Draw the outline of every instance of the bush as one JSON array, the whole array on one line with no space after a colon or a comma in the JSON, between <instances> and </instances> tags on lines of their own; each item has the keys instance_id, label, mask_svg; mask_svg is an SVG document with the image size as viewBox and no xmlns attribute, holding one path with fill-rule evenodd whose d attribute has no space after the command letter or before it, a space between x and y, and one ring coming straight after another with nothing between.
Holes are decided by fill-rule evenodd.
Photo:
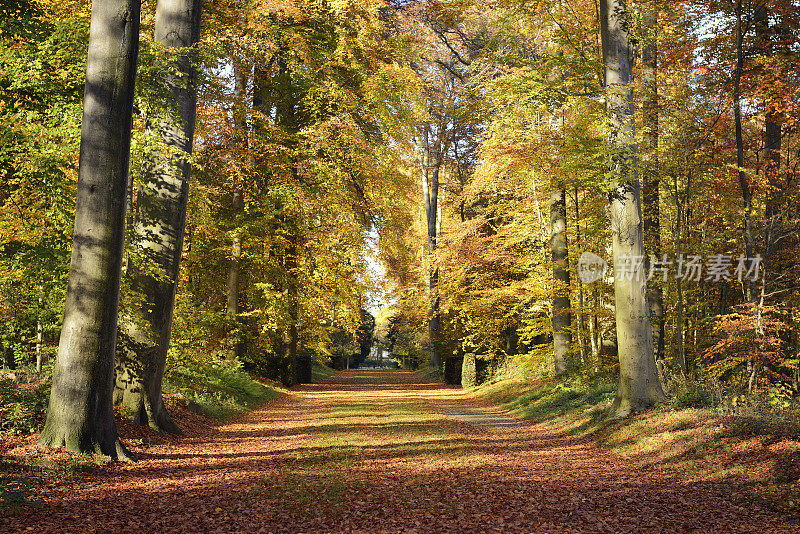
<instances>
[{"instance_id":1,"label":"bush","mask_svg":"<svg viewBox=\"0 0 800 534\"><path fill-rule=\"evenodd\" d=\"M33 384L20 384L10 379L0 379L0 431L15 433L35 432L41 428L44 422L45 412L49 399L51 381L48 380Z\"/></svg>"},{"instance_id":2,"label":"bush","mask_svg":"<svg viewBox=\"0 0 800 534\"><path fill-rule=\"evenodd\" d=\"M690 381L686 381L676 382L671 394L670 404L676 408L699 408L710 407L714 405L714 396L712 390L704 384L700 382Z\"/></svg>"},{"instance_id":3,"label":"bush","mask_svg":"<svg viewBox=\"0 0 800 534\"><path fill-rule=\"evenodd\" d=\"M219 419L226 419L256 407L279 395L279 389L266 386L254 380L242 368L242 364L235 360L227 360L200 352L182 350L178 348L171 348L169 353L164 388L167 392L178 393L187 400L193 400L199 404L205 413Z\"/></svg>"}]
</instances>

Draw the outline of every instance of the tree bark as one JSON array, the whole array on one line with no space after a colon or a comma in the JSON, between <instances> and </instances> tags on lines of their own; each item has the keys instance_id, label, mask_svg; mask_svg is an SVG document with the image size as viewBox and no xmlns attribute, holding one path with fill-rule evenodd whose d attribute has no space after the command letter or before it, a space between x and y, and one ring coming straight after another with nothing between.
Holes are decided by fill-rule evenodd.
<instances>
[{"instance_id":1,"label":"tree bark","mask_svg":"<svg viewBox=\"0 0 800 534\"><path fill-rule=\"evenodd\" d=\"M93 3L92 9L82 128L73 244L64 316L46 422L39 441L42 446L62 447L75 452L100 453L116 459L129 459L128 453L118 438L113 409L114 363L125 224L133 100L139 42L141 0L107 0Z\"/></svg>"},{"instance_id":2,"label":"tree bark","mask_svg":"<svg viewBox=\"0 0 800 534\"><path fill-rule=\"evenodd\" d=\"M744 148L742 126L741 101L741 79L744 63L742 17L742 0L737 0L735 8L736 14L736 67L734 75L733 105L734 113L738 177L744 205L744 221L743 237L745 248L745 254L747 258L753 258L753 241L751 224L752 210L752 192L749 185L744 168ZM746 302L753 302L752 284L750 280L743 281Z\"/></svg>"},{"instance_id":3,"label":"tree bark","mask_svg":"<svg viewBox=\"0 0 800 534\"><path fill-rule=\"evenodd\" d=\"M587 345L587 329L585 307L585 300L583 284L578 284L578 311L577 316L578 320L577 324L578 344L580 359L580 365L588 365L588 355L589 349ZM582 245L582 238L580 220L580 213L579 192L577 186L574 191L575 224L576 240L574 248L577 252L573 257L577 256L581 249Z\"/></svg>"},{"instance_id":4,"label":"tree bark","mask_svg":"<svg viewBox=\"0 0 800 534\"><path fill-rule=\"evenodd\" d=\"M678 351L678 365L681 376L686 377L687 369L685 352L684 333L683 325L684 317L684 307L683 296L682 279L679 275L676 279L676 293L677 297L676 316L676 330L675 339L673 345L677 343ZM682 222L683 210L683 203L680 199L676 177L675 182L676 214L675 234L676 238L676 255L678 258L682 257L682 238L683 226Z\"/></svg>"},{"instance_id":5,"label":"tree bark","mask_svg":"<svg viewBox=\"0 0 800 534\"><path fill-rule=\"evenodd\" d=\"M440 154L440 150L436 150L435 158L431 163L431 149L428 130L424 132L425 141L423 149L425 153L425 162L423 162L423 191L425 199L429 262L429 320L430 368L437 369L441 368L441 356L438 349L439 341L439 324L440 320L438 286L439 270L433 255L437 248L439 177L442 163Z\"/></svg>"},{"instance_id":6,"label":"tree bark","mask_svg":"<svg viewBox=\"0 0 800 534\"><path fill-rule=\"evenodd\" d=\"M566 220L566 192L560 184L554 184L551 193L550 211L551 235L550 243L553 266L553 274L554 284L552 302L552 324L554 343L555 374L558 376L574 370L574 358L572 352L570 285Z\"/></svg>"},{"instance_id":7,"label":"tree bark","mask_svg":"<svg viewBox=\"0 0 800 534\"><path fill-rule=\"evenodd\" d=\"M36 372L41 374L43 362L43 333L44 335L42 318L44 306L44 294L43 296L44 289L40 286L39 290L40 294L38 301L37 315L35 352L36 356Z\"/></svg>"},{"instance_id":8,"label":"tree bark","mask_svg":"<svg viewBox=\"0 0 800 534\"><path fill-rule=\"evenodd\" d=\"M783 114L776 105L774 94L769 93L763 96L765 129L764 131L765 151L764 171L767 182L766 218L770 219L779 216L781 212L781 201L784 191L784 185L781 179L781 162L782 130ZM773 40L769 23L769 9L765 4L756 8L754 15L756 36L760 54L764 57L772 57L773 51Z\"/></svg>"},{"instance_id":9,"label":"tree bark","mask_svg":"<svg viewBox=\"0 0 800 534\"><path fill-rule=\"evenodd\" d=\"M659 101L657 82L657 59L658 3L651 1L645 7L643 18L645 36L642 51L644 87L644 124L643 139L644 149L642 170L643 208L643 223L644 241L646 249L645 261L648 266L652 256L659 260L662 256L662 250L660 226L660 180L658 151ZM647 294L648 305L651 317L653 343L656 361L662 361L664 357L665 317L663 302L663 278L658 276L654 276L648 281Z\"/></svg>"},{"instance_id":10,"label":"tree bark","mask_svg":"<svg viewBox=\"0 0 800 534\"><path fill-rule=\"evenodd\" d=\"M655 364L644 273L639 272L627 273L622 267L644 254L641 212L640 184L638 179L633 98L631 49L629 43L629 14L624 0L601 0L600 5L602 42L610 129L610 145L612 152L613 189L610 195L610 210L613 241L612 250L615 269L614 283L615 295L615 311L620 369L619 386L612 410L613 415L621 416L648 408L664 396Z\"/></svg>"},{"instance_id":11,"label":"tree bark","mask_svg":"<svg viewBox=\"0 0 800 534\"><path fill-rule=\"evenodd\" d=\"M287 303L289 320L286 343L287 359L291 362L295 384L309 383L312 381L311 370L311 362L309 357L299 351L299 337L300 301L298 277L298 270L299 266L298 255L299 251L297 229L291 228L290 243L286 251L284 267L286 278Z\"/></svg>"},{"instance_id":12,"label":"tree bark","mask_svg":"<svg viewBox=\"0 0 800 534\"><path fill-rule=\"evenodd\" d=\"M242 243L237 221L243 209L243 192L240 178L235 175L232 194L231 215L233 225L231 251L226 292L226 312L229 328L234 328L238 321ZM243 65L238 61L234 61L235 90L234 117L234 141L242 155L247 150L248 142L247 130L246 93L248 75ZM232 359L238 356L238 336L229 334L226 341L228 358Z\"/></svg>"},{"instance_id":13,"label":"tree bark","mask_svg":"<svg viewBox=\"0 0 800 534\"><path fill-rule=\"evenodd\" d=\"M162 401L162 385L170 339L180 260L182 255L191 167L188 157L192 151L196 111L195 69L193 62L196 53L191 49L199 40L201 12L201 0L158 0L155 22L155 41L176 53L174 64L177 75L170 75L163 81L174 109L165 111L154 126L165 145L181 152L181 156L153 156L143 164L142 181L137 200L133 245L141 250L142 257L161 272L156 275L133 264L129 268L133 289L144 295L144 306L134 311L135 317L128 327L130 342L118 355L115 400L121 403L134 423L151 426L154 430L180 433L180 429L172 421Z\"/></svg>"}]
</instances>

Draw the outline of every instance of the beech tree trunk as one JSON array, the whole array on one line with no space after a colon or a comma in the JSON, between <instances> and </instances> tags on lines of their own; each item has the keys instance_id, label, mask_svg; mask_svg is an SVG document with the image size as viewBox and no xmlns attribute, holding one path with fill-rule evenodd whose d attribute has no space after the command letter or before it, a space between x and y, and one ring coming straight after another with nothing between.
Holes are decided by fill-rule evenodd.
<instances>
[{"instance_id":1,"label":"beech tree trunk","mask_svg":"<svg viewBox=\"0 0 800 534\"><path fill-rule=\"evenodd\" d=\"M107 0L93 3L90 29L73 243L64 317L46 421L39 443L49 447L64 447L69 451L104 454L116 459L128 459L128 453L119 441L113 413L114 361L117 331L118 307L124 239L133 100L139 42L141 0Z\"/></svg>"},{"instance_id":2,"label":"beech tree trunk","mask_svg":"<svg viewBox=\"0 0 800 534\"><path fill-rule=\"evenodd\" d=\"M439 271L433 256L437 248L439 177L442 163L440 154L440 150L436 150L435 159L431 161L431 147L428 137L430 133L426 130L425 134L423 172L423 191L425 198L425 206L428 242L429 266L429 314L430 368L439 369L441 365L441 356L438 349L439 341L439 324L440 320L438 286Z\"/></svg>"},{"instance_id":3,"label":"beech tree trunk","mask_svg":"<svg viewBox=\"0 0 800 534\"><path fill-rule=\"evenodd\" d=\"M40 295L38 299L36 334L35 355L36 353L36 372L41 374L43 362L43 342L44 334L42 318L44 307L44 298L43 293L44 289L40 285Z\"/></svg>"},{"instance_id":4,"label":"beech tree trunk","mask_svg":"<svg viewBox=\"0 0 800 534\"><path fill-rule=\"evenodd\" d=\"M243 194L241 180L235 176L232 194L231 218L234 224L231 246L231 256L229 266L226 293L226 314L228 318L229 328L233 328L238 322L240 277L241 265L242 243L237 221L243 209ZM234 133L234 141L241 146L242 152L246 151L248 142L247 129L247 97L246 92L248 76L242 63L234 61L235 90ZM230 331L226 340L228 357L232 359L238 356L238 336L232 335Z\"/></svg>"},{"instance_id":5,"label":"beech tree trunk","mask_svg":"<svg viewBox=\"0 0 800 534\"><path fill-rule=\"evenodd\" d=\"M643 18L645 34L642 55L644 86L644 124L643 139L644 149L642 170L643 208L643 226L645 249L645 261L648 266L652 256L661 262L662 250L660 224L660 180L658 151L659 125L659 100L657 82L657 61L658 3L653 1L646 3ZM656 362L664 360L665 317L663 302L663 277L656 275L648 282L647 299L651 318L653 343Z\"/></svg>"},{"instance_id":6,"label":"beech tree trunk","mask_svg":"<svg viewBox=\"0 0 800 534\"><path fill-rule=\"evenodd\" d=\"M294 380L296 384L308 383L312 381L310 358L299 350L299 339L300 299L298 283L298 269L299 265L298 258L298 237L296 229L292 229L291 240L286 252L284 267L286 275L286 286L289 321L286 343L288 359L291 363L293 370Z\"/></svg>"},{"instance_id":7,"label":"beech tree trunk","mask_svg":"<svg viewBox=\"0 0 800 534\"><path fill-rule=\"evenodd\" d=\"M134 245L141 250L142 256L161 271L157 277L133 264L129 267L134 290L141 292L145 299L144 306L134 312L137 316L128 326L130 341L118 356L115 397L135 423L149 426L155 430L179 433L180 429L173 423L163 404L162 385L169 344L185 227L191 165L186 156L163 156L156 154L144 163L134 226ZM188 155L192 152L196 110L195 68L193 62L195 54L191 49L199 40L201 12L201 0L158 0L155 22L155 41L175 51L174 66L178 74L168 76L164 81L174 110L168 110L152 124L166 145Z\"/></svg>"},{"instance_id":8,"label":"beech tree trunk","mask_svg":"<svg viewBox=\"0 0 800 534\"><path fill-rule=\"evenodd\" d=\"M774 95L768 92L763 98L765 127L764 131L765 151L764 173L768 184L766 207L766 215L768 219L780 216L782 200L784 193L784 182L781 178L781 163L782 129L783 115L775 101ZM769 23L769 9L765 4L756 8L754 15L756 36L760 55L770 58L773 54L773 41L772 30Z\"/></svg>"},{"instance_id":9,"label":"beech tree trunk","mask_svg":"<svg viewBox=\"0 0 800 534\"><path fill-rule=\"evenodd\" d=\"M751 224L752 212L752 192L744 168L744 150L741 109L741 79L744 63L742 17L742 0L737 0L735 8L736 16L736 69L734 75L733 106L734 112L735 132L737 159L738 177L744 205L744 222L743 236L746 258L753 258L753 241ZM753 302L752 283L747 279L743 281L745 301L749 303Z\"/></svg>"},{"instance_id":10,"label":"beech tree trunk","mask_svg":"<svg viewBox=\"0 0 800 534\"><path fill-rule=\"evenodd\" d=\"M613 189L610 195L610 211L613 241L612 250L614 266L615 311L620 369L619 386L612 410L613 415L622 416L648 408L662 398L663 394L655 363L649 313L647 302L645 272L630 272L623 266L644 255L640 187L638 179L632 77L631 48L629 44L629 15L625 0L600 0L601 31L610 129L610 144L612 151Z\"/></svg>"},{"instance_id":11,"label":"beech tree trunk","mask_svg":"<svg viewBox=\"0 0 800 534\"><path fill-rule=\"evenodd\" d=\"M552 324L554 343L554 349L555 371L556 375L562 375L574 369L574 360L572 352L570 285L566 220L566 193L564 189L554 184L551 193L550 211L551 235L551 251L553 266L554 287L552 301Z\"/></svg>"}]
</instances>

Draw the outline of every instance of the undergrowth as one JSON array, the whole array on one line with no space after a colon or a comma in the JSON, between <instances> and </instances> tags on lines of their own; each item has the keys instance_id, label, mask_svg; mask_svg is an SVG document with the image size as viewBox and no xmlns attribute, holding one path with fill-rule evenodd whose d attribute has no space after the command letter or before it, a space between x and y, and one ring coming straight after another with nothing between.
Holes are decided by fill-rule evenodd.
<instances>
[{"instance_id":1,"label":"undergrowth","mask_svg":"<svg viewBox=\"0 0 800 534\"><path fill-rule=\"evenodd\" d=\"M196 402L205 414L220 420L226 420L253 409L279 396L284 390L274 385L265 385L255 380L243 370L241 362L171 349L169 354L167 370L165 374L164 391L168 393L179 393L183 398Z\"/></svg>"},{"instance_id":2,"label":"undergrowth","mask_svg":"<svg viewBox=\"0 0 800 534\"><path fill-rule=\"evenodd\" d=\"M272 384L266 385L255 380L243 370L239 362L210 357L180 355L171 349L163 386L164 392L179 394L187 400L196 402L205 414L220 420L224 420L253 409L280 395L285 390ZM40 375L19 370L16 379L0 378L0 434L26 434L40 431L44 423L50 392L52 370L48 370ZM317 377L329 373L328 369L320 365L316 370ZM28 382L19 381L21 376L25 376Z\"/></svg>"},{"instance_id":3,"label":"undergrowth","mask_svg":"<svg viewBox=\"0 0 800 534\"><path fill-rule=\"evenodd\" d=\"M37 383L25 384L19 384L13 379L0 379L0 433L30 433L39 430L44 422L44 415L49 399L51 380L43 380Z\"/></svg>"},{"instance_id":4,"label":"undergrowth","mask_svg":"<svg viewBox=\"0 0 800 534\"><path fill-rule=\"evenodd\" d=\"M316 361L312 361L312 381L317 382L324 379L336 374L337 371Z\"/></svg>"}]
</instances>

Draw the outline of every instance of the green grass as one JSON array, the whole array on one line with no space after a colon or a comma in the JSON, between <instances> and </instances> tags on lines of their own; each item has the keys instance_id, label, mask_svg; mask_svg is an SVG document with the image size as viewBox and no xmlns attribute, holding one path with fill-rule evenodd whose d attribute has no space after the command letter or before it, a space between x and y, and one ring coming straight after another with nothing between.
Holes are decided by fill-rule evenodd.
<instances>
[{"instance_id":1,"label":"green grass","mask_svg":"<svg viewBox=\"0 0 800 534\"><path fill-rule=\"evenodd\" d=\"M193 400L201 407L204 413L216 419L224 421L251 410L281 395L285 390L273 385L265 385L255 380L235 365L214 365L207 369L205 373L172 371L165 382L164 390L169 393L177 393L188 400Z\"/></svg>"},{"instance_id":2,"label":"green grass","mask_svg":"<svg viewBox=\"0 0 800 534\"><path fill-rule=\"evenodd\" d=\"M435 382L439 382L443 381L443 377L441 372L437 369L433 369L429 367L420 370L416 372L421 378Z\"/></svg>"},{"instance_id":3,"label":"green grass","mask_svg":"<svg viewBox=\"0 0 800 534\"><path fill-rule=\"evenodd\" d=\"M316 361L312 361L312 381L317 382L324 379L329 377L337 373L337 371Z\"/></svg>"}]
</instances>

